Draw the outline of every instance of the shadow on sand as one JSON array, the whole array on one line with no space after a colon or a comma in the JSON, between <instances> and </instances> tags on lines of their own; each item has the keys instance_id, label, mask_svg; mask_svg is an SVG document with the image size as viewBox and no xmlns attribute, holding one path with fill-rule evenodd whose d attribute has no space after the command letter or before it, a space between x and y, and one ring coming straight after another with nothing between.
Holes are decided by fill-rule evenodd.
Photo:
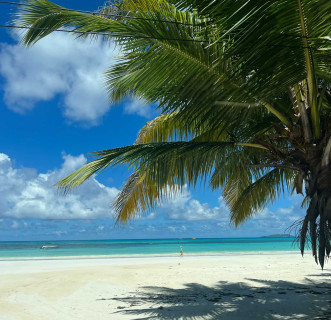
<instances>
[{"instance_id":1,"label":"shadow on sand","mask_svg":"<svg viewBox=\"0 0 331 320\"><path fill-rule=\"evenodd\" d=\"M324 281L317 281L306 278L304 283L300 284L286 281L266 281L255 279L248 279L250 283L235 283L219 282L214 288L195 283L186 284L184 288L178 289L163 287L143 287L125 297L104 298L99 300L114 300L118 302L117 311L113 312L113 316L124 314L130 319L145 319L172 320L176 319L195 320L201 319L216 320L245 320L276 319L289 320L300 319L331 320L331 282L326 273Z\"/></svg>"}]
</instances>

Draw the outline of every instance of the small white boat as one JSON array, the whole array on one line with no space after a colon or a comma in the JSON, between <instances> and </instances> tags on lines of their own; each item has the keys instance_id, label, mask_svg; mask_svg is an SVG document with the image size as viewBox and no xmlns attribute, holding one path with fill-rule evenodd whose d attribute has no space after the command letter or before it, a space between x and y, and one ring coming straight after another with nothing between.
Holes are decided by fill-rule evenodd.
<instances>
[{"instance_id":1,"label":"small white boat","mask_svg":"<svg viewBox=\"0 0 331 320\"><path fill-rule=\"evenodd\" d=\"M44 245L39 248L41 249L55 249L59 247L58 245Z\"/></svg>"}]
</instances>

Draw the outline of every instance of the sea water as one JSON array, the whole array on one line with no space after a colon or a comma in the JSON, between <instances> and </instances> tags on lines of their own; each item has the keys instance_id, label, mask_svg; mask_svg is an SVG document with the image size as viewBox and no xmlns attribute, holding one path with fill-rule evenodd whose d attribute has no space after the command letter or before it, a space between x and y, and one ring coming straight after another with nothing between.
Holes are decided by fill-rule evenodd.
<instances>
[{"instance_id":1,"label":"sea water","mask_svg":"<svg viewBox=\"0 0 331 320\"><path fill-rule=\"evenodd\" d=\"M61 257L70 256L80 257L85 256L123 256L146 255L177 255L180 251L180 246L183 246L184 254L220 254L244 252L242 253L286 251L294 251L298 249L293 237L272 238L266 237L261 238L217 238L207 239L203 238L191 239L157 239L123 240L64 241L45 241L13 242L0 242L0 259L13 258ZM42 249L42 246L57 246L54 248Z\"/></svg>"}]
</instances>

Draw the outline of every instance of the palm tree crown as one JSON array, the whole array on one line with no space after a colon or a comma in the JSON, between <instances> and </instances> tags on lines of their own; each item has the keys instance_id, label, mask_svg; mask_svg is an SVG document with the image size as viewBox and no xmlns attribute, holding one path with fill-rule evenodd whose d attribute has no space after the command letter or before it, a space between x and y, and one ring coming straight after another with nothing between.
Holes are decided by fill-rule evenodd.
<instances>
[{"instance_id":1,"label":"palm tree crown","mask_svg":"<svg viewBox=\"0 0 331 320\"><path fill-rule=\"evenodd\" d=\"M198 183L209 183L212 189L222 188L224 198L231 210L231 221L236 225L240 224L288 190L304 194L307 211L300 228L300 247L303 254L308 233L314 258L323 266L326 256L330 256L331 222L331 125L331 74L330 70L331 54L331 4L329 0L257 0L253 1L211 0L118 0L108 3L93 14L68 10L46 0L27 0L16 14L16 24L28 28L23 39L24 44L31 45L60 27L66 27L79 37L96 36L101 33L104 38L117 42L123 53L116 64L106 71L106 80L110 101L118 102L131 94L150 103L157 103L161 115L142 128L134 145L91 153L95 159L59 182L58 187L66 191L78 186L94 174L114 165L127 164L135 170L116 199L114 206L118 222L125 222L155 206L164 198L183 188L185 184L193 187Z\"/></svg>"}]
</instances>

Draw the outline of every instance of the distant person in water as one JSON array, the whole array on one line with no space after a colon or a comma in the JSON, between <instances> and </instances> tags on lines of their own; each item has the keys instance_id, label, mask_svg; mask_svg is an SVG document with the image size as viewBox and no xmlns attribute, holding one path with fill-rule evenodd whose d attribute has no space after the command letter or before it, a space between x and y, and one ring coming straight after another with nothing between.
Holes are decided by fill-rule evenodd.
<instances>
[{"instance_id":1,"label":"distant person in water","mask_svg":"<svg viewBox=\"0 0 331 320\"><path fill-rule=\"evenodd\" d=\"M180 249L180 257L183 257L183 246L181 246Z\"/></svg>"}]
</instances>

